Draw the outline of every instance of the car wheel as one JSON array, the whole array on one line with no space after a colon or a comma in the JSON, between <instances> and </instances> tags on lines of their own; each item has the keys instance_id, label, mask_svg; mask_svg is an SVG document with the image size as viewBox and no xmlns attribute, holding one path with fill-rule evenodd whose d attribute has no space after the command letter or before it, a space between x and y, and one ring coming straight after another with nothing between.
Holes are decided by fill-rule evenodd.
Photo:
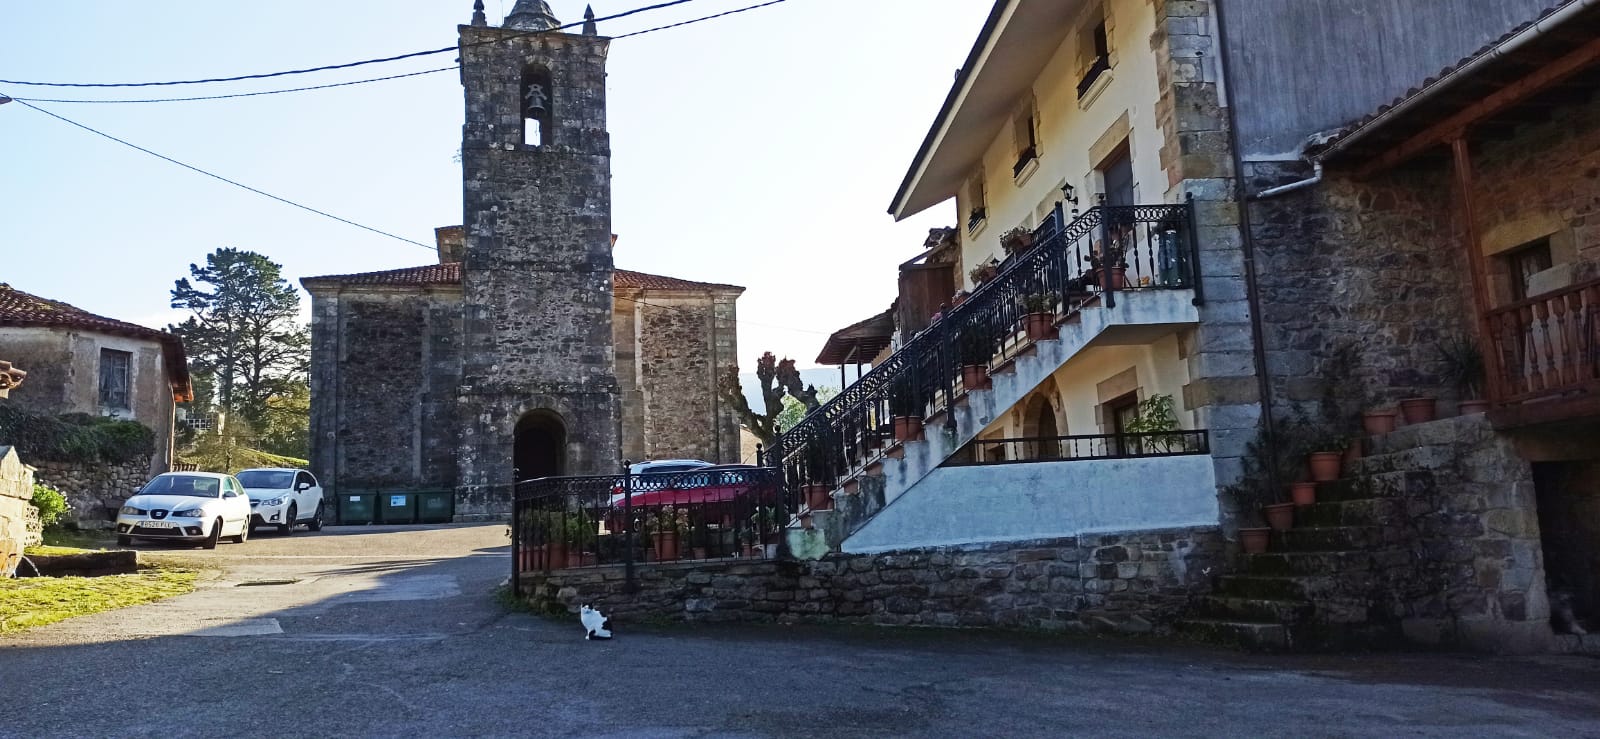
<instances>
[{"instance_id":1,"label":"car wheel","mask_svg":"<svg viewBox=\"0 0 1600 739\"><path fill-rule=\"evenodd\" d=\"M292 534L297 515L297 509L295 504L291 503L286 515L285 522L279 526L279 532L281 535L288 536Z\"/></svg>"},{"instance_id":2,"label":"car wheel","mask_svg":"<svg viewBox=\"0 0 1600 739\"><path fill-rule=\"evenodd\" d=\"M250 533L251 526L248 523L241 527L240 533L232 537L232 541L237 544L244 544L247 540Z\"/></svg>"},{"instance_id":3,"label":"car wheel","mask_svg":"<svg viewBox=\"0 0 1600 739\"><path fill-rule=\"evenodd\" d=\"M324 523L323 518L322 507L319 505L313 518L308 525L308 529L314 532L322 530Z\"/></svg>"},{"instance_id":4,"label":"car wheel","mask_svg":"<svg viewBox=\"0 0 1600 739\"><path fill-rule=\"evenodd\" d=\"M118 535L117 538L117 544L120 546L130 546L132 543L132 537L128 536Z\"/></svg>"},{"instance_id":5,"label":"car wheel","mask_svg":"<svg viewBox=\"0 0 1600 739\"><path fill-rule=\"evenodd\" d=\"M203 549L212 550L216 548L220 540L223 521L219 518L214 522L211 533L202 544Z\"/></svg>"}]
</instances>

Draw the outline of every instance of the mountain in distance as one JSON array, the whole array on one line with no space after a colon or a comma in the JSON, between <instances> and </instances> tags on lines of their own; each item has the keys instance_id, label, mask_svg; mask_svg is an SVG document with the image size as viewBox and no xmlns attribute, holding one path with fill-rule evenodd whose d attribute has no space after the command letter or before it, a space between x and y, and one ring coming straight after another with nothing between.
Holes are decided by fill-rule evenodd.
<instances>
[{"instance_id":1,"label":"mountain in distance","mask_svg":"<svg viewBox=\"0 0 1600 739\"><path fill-rule=\"evenodd\" d=\"M840 390L838 367L818 367L799 370L803 382L809 386L813 385L820 390L826 387ZM752 409L760 411L762 401L759 394L759 382L754 372L747 372L740 375L741 387ZM850 382L854 382L856 378L854 367L847 367L847 377ZM863 367L863 374L867 368Z\"/></svg>"}]
</instances>

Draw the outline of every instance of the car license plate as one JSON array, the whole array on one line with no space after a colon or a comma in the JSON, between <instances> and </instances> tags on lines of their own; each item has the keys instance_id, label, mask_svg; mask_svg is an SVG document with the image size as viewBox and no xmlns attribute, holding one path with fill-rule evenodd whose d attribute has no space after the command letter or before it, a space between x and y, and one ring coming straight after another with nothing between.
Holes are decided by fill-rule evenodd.
<instances>
[{"instance_id":1,"label":"car license plate","mask_svg":"<svg viewBox=\"0 0 1600 739\"><path fill-rule=\"evenodd\" d=\"M177 523L170 521L147 521L139 523L139 525L146 528L177 528Z\"/></svg>"}]
</instances>

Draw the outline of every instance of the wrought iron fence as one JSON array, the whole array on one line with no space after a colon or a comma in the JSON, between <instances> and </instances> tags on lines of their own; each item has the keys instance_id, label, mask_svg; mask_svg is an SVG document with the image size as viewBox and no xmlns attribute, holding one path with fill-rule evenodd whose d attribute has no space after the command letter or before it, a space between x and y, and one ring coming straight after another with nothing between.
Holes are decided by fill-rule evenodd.
<instances>
[{"instance_id":1,"label":"wrought iron fence","mask_svg":"<svg viewBox=\"0 0 1600 739\"><path fill-rule=\"evenodd\" d=\"M781 544L781 533L794 509L785 506L774 468L748 465L723 465L682 472L543 478L517 483L512 516L513 587L520 594L520 574L527 572L624 564L626 578L632 583L634 565L644 562L775 557Z\"/></svg>"},{"instance_id":2,"label":"wrought iron fence","mask_svg":"<svg viewBox=\"0 0 1600 739\"><path fill-rule=\"evenodd\" d=\"M922 421L932 410L947 406L973 383L985 380L988 366L1011 358L1041 337L1053 336L1059 320L1095 302L1114 309L1118 292L1191 288L1197 305L1204 301L1198 274L1198 248L1191 200L1180 204L1120 206L1098 205L1069 222L1059 203L1053 215L1031 234L1031 243L1005 259L996 276L958 304L943 311L927 329L906 341L898 351L781 436L768 458L783 470L783 484L795 504L799 489L806 484L836 485L839 479L891 441L920 438Z\"/></svg>"},{"instance_id":3,"label":"wrought iron fence","mask_svg":"<svg viewBox=\"0 0 1600 739\"><path fill-rule=\"evenodd\" d=\"M1209 436L1206 430L1179 430L1167 432L984 439L974 440L963 447L946 464L950 466L963 466L1034 462L1145 458L1205 454L1209 454Z\"/></svg>"}]
</instances>

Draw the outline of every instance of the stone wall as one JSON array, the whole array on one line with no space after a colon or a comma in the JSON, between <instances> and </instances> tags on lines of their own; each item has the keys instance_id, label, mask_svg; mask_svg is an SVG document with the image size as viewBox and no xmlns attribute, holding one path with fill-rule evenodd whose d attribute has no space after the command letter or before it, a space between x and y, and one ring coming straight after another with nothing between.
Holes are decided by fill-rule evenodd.
<instances>
[{"instance_id":1,"label":"stone wall","mask_svg":"<svg viewBox=\"0 0 1600 739\"><path fill-rule=\"evenodd\" d=\"M1028 628L1061 631L1115 631L1141 633L1166 629L1193 596L1206 591L1223 558L1223 539L1216 527L1089 536L1071 539L918 549L865 555L832 554L819 561L748 560L642 565L637 568L639 591L627 594L621 566L526 574L523 580L524 594L535 607L548 612L574 611L588 602L622 623L651 619L706 621L826 622L898 625Z\"/></svg>"},{"instance_id":2,"label":"stone wall","mask_svg":"<svg viewBox=\"0 0 1600 739\"><path fill-rule=\"evenodd\" d=\"M28 527L30 503L34 481L32 471L21 463L12 447L0 445L0 579L11 576L18 564L24 547L32 543Z\"/></svg>"},{"instance_id":3,"label":"stone wall","mask_svg":"<svg viewBox=\"0 0 1600 739\"><path fill-rule=\"evenodd\" d=\"M150 479L147 462L139 461L117 465L95 463L42 461L35 463L34 477L37 482L61 490L72 508L63 522L84 529L108 529L113 527L117 510Z\"/></svg>"},{"instance_id":4,"label":"stone wall","mask_svg":"<svg viewBox=\"0 0 1600 739\"><path fill-rule=\"evenodd\" d=\"M636 408L625 408L625 427L636 424L637 448L630 450L630 459L702 459L719 463L738 462L737 422L716 388L716 368L734 362L735 329L732 296L646 290L637 294L642 302L632 319L636 328L633 347L639 391Z\"/></svg>"}]
</instances>

